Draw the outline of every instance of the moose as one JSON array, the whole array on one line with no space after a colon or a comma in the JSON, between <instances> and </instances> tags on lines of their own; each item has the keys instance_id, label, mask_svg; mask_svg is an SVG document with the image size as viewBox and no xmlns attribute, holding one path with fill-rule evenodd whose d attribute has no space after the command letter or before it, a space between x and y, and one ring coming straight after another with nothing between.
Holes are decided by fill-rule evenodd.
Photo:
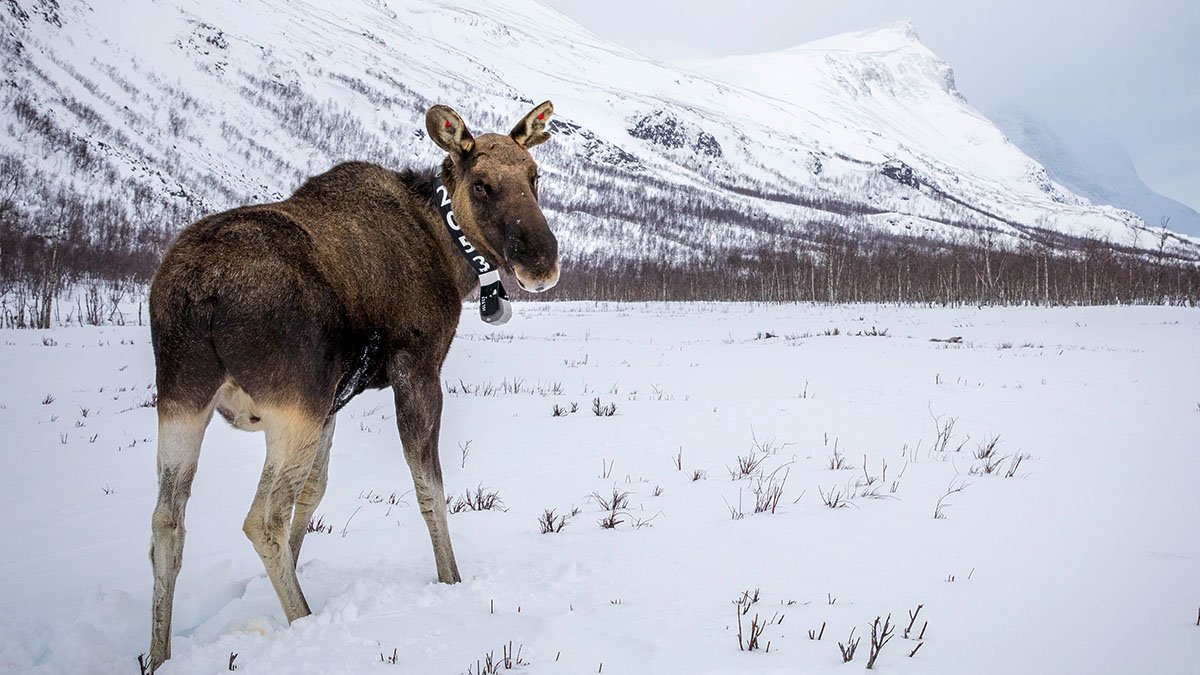
<instances>
[{"instance_id":1,"label":"moose","mask_svg":"<svg viewBox=\"0 0 1200 675\"><path fill-rule=\"evenodd\" d=\"M554 108L548 100L534 107L509 133L473 136L457 112L438 104L426 111L427 134L447 154L439 168L398 171L363 162L344 163L306 181L290 198L274 203L246 206L201 219L184 229L169 249L152 282L149 305L158 394L157 502L152 518L153 607L149 669L153 671L169 658L173 598L184 546L184 517L205 431L216 411L237 429L265 432L267 458L243 529L263 563L289 623L311 613L295 570L309 522L324 494L337 410L365 388L392 388L397 424L419 507L430 534L439 582L461 581L449 534L438 446L442 403L440 372L456 330L464 302L480 279L456 247L437 207L448 195L457 227L492 264L514 276L522 288L536 293L553 287L559 278L558 246L538 203L538 168L529 150L551 137L546 128Z\"/></svg>"}]
</instances>

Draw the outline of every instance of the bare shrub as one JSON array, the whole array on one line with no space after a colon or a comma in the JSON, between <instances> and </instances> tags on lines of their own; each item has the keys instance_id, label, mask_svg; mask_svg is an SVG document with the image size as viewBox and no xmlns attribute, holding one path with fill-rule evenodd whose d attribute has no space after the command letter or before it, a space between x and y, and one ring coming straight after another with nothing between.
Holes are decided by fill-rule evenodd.
<instances>
[{"instance_id":1,"label":"bare shrub","mask_svg":"<svg viewBox=\"0 0 1200 675\"><path fill-rule=\"evenodd\" d=\"M741 595L734 599L733 604L737 604L738 613L745 614L761 599L762 593L761 589L756 589L753 591L746 589Z\"/></svg>"},{"instance_id":2,"label":"bare shrub","mask_svg":"<svg viewBox=\"0 0 1200 675\"><path fill-rule=\"evenodd\" d=\"M752 618L749 625L744 628L742 617L748 614L750 610L760 599L760 588L752 591L746 590L733 602L738 624L738 639L740 651L757 651L760 647L759 640L768 625L782 623L784 615L776 614L769 620L762 620L757 613ZM771 642L767 642L765 651L769 652ZM749 633L744 632L748 628Z\"/></svg>"},{"instance_id":3,"label":"bare shrub","mask_svg":"<svg viewBox=\"0 0 1200 675\"><path fill-rule=\"evenodd\" d=\"M514 651L512 640L506 645L502 645L502 654L498 659L492 650L483 656L482 660L477 660L473 667L468 667L467 675L495 675L502 670L511 670L517 667L530 665L520 657L523 645L518 645Z\"/></svg>"},{"instance_id":4,"label":"bare shrub","mask_svg":"<svg viewBox=\"0 0 1200 675\"><path fill-rule=\"evenodd\" d=\"M1015 477L1022 462L1031 456L1025 453L1018 452L1017 454L1013 456L1008 469L1004 473L1004 478L1011 478Z\"/></svg>"},{"instance_id":5,"label":"bare shrub","mask_svg":"<svg viewBox=\"0 0 1200 675\"><path fill-rule=\"evenodd\" d=\"M955 478L948 485L946 492L937 500L933 517L936 519L945 519L945 510L951 506L947 500L950 496L964 491L971 484Z\"/></svg>"},{"instance_id":6,"label":"bare shrub","mask_svg":"<svg viewBox=\"0 0 1200 675\"><path fill-rule=\"evenodd\" d=\"M839 449L839 440L835 438L833 450L827 465L829 470L853 470L855 467L849 463Z\"/></svg>"},{"instance_id":7,"label":"bare shrub","mask_svg":"<svg viewBox=\"0 0 1200 675\"><path fill-rule=\"evenodd\" d=\"M578 410L578 402L572 402L567 406L563 406L556 403L552 408L552 417L564 417L570 414L576 413ZM555 382L555 387L560 387L562 386Z\"/></svg>"},{"instance_id":8,"label":"bare shrub","mask_svg":"<svg viewBox=\"0 0 1200 675\"><path fill-rule=\"evenodd\" d=\"M887 481L887 472L888 468L886 460L881 460L881 474L871 474L868 468L867 457L864 453L863 464L863 476L856 480L851 494L851 498L861 498L876 499L895 498L894 494L898 487L898 483L893 481L886 495L883 490Z\"/></svg>"},{"instance_id":9,"label":"bare shrub","mask_svg":"<svg viewBox=\"0 0 1200 675\"><path fill-rule=\"evenodd\" d=\"M628 500L631 493L619 491L614 486L611 497L607 498L594 491L588 498L592 500L606 513L598 522L602 529L614 529L620 524L624 522L624 518L628 516Z\"/></svg>"},{"instance_id":10,"label":"bare shrub","mask_svg":"<svg viewBox=\"0 0 1200 675\"><path fill-rule=\"evenodd\" d=\"M843 488L836 486L831 487L827 494L819 485L818 489L822 503L831 509L842 508L853 505Z\"/></svg>"},{"instance_id":11,"label":"bare shrub","mask_svg":"<svg viewBox=\"0 0 1200 675\"><path fill-rule=\"evenodd\" d=\"M996 457L985 460L978 464L973 465L969 470L969 474L974 475L992 475L998 473L1003 463L1008 459L1006 455L1002 457Z\"/></svg>"},{"instance_id":12,"label":"bare shrub","mask_svg":"<svg viewBox=\"0 0 1200 675\"><path fill-rule=\"evenodd\" d=\"M929 413L933 419L935 426L935 439L932 449L936 452L942 453L946 452L954 434L954 429L957 422L957 418L934 414L931 407ZM958 446L959 450L965 442L965 440Z\"/></svg>"},{"instance_id":13,"label":"bare shrub","mask_svg":"<svg viewBox=\"0 0 1200 675\"><path fill-rule=\"evenodd\" d=\"M744 636L743 627L742 613L738 612L737 616L738 626L738 639L740 651L757 651L760 647L759 640L769 622L761 620L757 613L753 616L748 627L748 635ZM765 651L769 652L770 646L769 640Z\"/></svg>"},{"instance_id":14,"label":"bare shrub","mask_svg":"<svg viewBox=\"0 0 1200 675\"><path fill-rule=\"evenodd\" d=\"M869 657L866 668L872 670L882 649L891 639L894 633L894 627L890 623L890 613L881 625L880 617L877 616L871 625L870 646Z\"/></svg>"},{"instance_id":15,"label":"bare shrub","mask_svg":"<svg viewBox=\"0 0 1200 675\"><path fill-rule=\"evenodd\" d=\"M862 637L856 638L854 636L855 628L852 628L846 644L838 641L838 647L844 664L853 660L856 650Z\"/></svg>"},{"instance_id":16,"label":"bare shrub","mask_svg":"<svg viewBox=\"0 0 1200 675\"><path fill-rule=\"evenodd\" d=\"M765 476L760 475L756 480L753 491L755 498L754 513L775 513L782 498L783 493L790 470L785 469L781 477L778 473L779 468Z\"/></svg>"},{"instance_id":17,"label":"bare shrub","mask_svg":"<svg viewBox=\"0 0 1200 675\"><path fill-rule=\"evenodd\" d=\"M761 455L768 456L777 455L779 451L788 447L791 443L778 443L774 437L770 437L760 440L755 433L753 428L751 428L752 442L751 448L753 452Z\"/></svg>"},{"instance_id":18,"label":"bare shrub","mask_svg":"<svg viewBox=\"0 0 1200 675\"><path fill-rule=\"evenodd\" d=\"M466 489L462 497L455 498L447 496L448 509L450 513L458 513L468 511L489 511L494 510L503 512L507 510L504 505L496 490L486 489L480 484L473 493L470 488Z\"/></svg>"},{"instance_id":19,"label":"bare shrub","mask_svg":"<svg viewBox=\"0 0 1200 675\"><path fill-rule=\"evenodd\" d=\"M767 457L751 450L747 455L737 455L737 461L734 467L727 467L732 480L738 480L750 477L754 475Z\"/></svg>"},{"instance_id":20,"label":"bare shrub","mask_svg":"<svg viewBox=\"0 0 1200 675\"><path fill-rule=\"evenodd\" d=\"M998 448L1001 436L998 435L983 443L979 444L974 454L979 463L972 466L969 472L974 475L990 475L998 473L1001 467L1008 457L1000 455Z\"/></svg>"},{"instance_id":21,"label":"bare shrub","mask_svg":"<svg viewBox=\"0 0 1200 675\"><path fill-rule=\"evenodd\" d=\"M979 444L974 454L975 459L980 460L986 460L994 458L998 454L997 447L1000 441L1000 435L995 435L991 440Z\"/></svg>"},{"instance_id":22,"label":"bare shrub","mask_svg":"<svg viewBox=\"0 0 1200 675\"><path fill-rule=\"evenodd\" d=\"M545 509L538 519L538 523L542 534L561 532L567 523L568 516L564 515L557 515L555 509Z\"/></svg>"},{"instance_id":23,"label":"bare shrub","mask_svg":"<svg viewBox=\"0 0 1200 675\"><path fill-rule=\"evenodd\" d=\"M333 528L331 524L326 524L323 519L323 514L314 521L311 517L309 520L306 531L308 533L316 533L333 534Z\"/></svg>"},{"instance_id":24,"label":"bare shrub","mask_svg":"<svg viewBox=\"0 0 1200 675\"><path fill-rule=\"evenodd\" d=\"M647 517L632 517L631 524L634 529L653 528L653 522L664 512L660 511L651 516Z\"/></svg>"},{"instance_id":25,"label":"bare shrub","mask_svg":"<svg viewBox=\"0 0 1200 675\"><path fill-rule=\"evenodd\" d=\"M610 417L615 415L617 410L616 403L602 404L600 397L595 397L593 401L591 409L595 416L604 417Z\"/></svg>"},{"instance_id":26,"label":"bare shrub","mask_svg":"<svg viewBox=\"0 0 1200 675\"><path fill-rule=\"evenodd\" d=\"M732 505L723 497L722 498L730 514L731 520L740 520L745 517L745 513L742 507L742 492L739 487L738 496L738 501L736 506Z\"/></svg>"},{"instance_id":27,"label":"bare shrub","mask_svg":"<svg viewBox=\"0 0 1200 675\"><path fill-rule=\"evenodd\" d=\"M527 386L523 378L515 377L511 380L504 378L498 384L490 380L486 382L474 384L460 379L458 383L454 384L445 382L446 394L460 396L477 396L484 397L526 394L539 394L544 396L561 394L561 383L553 383L546 385L539 383L537 387Z\"/></svg>"},{"instance_id":28,"label":"bare shrub","mask_svg":"<svg viewBox=\"0 0 1200 675\"><path fill-rule=\"evenodd\" d=\"M863 469L863 479L856 484L860 487L872 487L877 481L886 482L886 478L887 468L886 459L882 461L882 476L869 474L867 456L864 454L862 469Z\"/></svg>"},{"instance_id":29,"label":"bare shrub","mask_svg":"<svg viewBox=\"0 0 1200 675\"><path fill-rule=\"evenodd\" d=\"M393 507L407 506L408 502L404 499L407 495L411 494L415 491L411 489L399 494L393 491L386 497L372 490L360 491L356 499L365 501L371 504L386 504ZM452 501L452 497L447 495L447 505Z\"/></svg>"},{"instance_id":30,"label":"bare shrub","mask_svg":"<svg viewBox=\"0 0 1200 675\"><path fill-rule=\"evenodd\" d=\"M912 630L916 620L923 608L923 604L919 604L915 610L908 611L908 613L910 620L903 632L902 637L904 639L909 639ZM922 636L924 632L924 629L922 629Z\"/></svg>"}]
</instances>

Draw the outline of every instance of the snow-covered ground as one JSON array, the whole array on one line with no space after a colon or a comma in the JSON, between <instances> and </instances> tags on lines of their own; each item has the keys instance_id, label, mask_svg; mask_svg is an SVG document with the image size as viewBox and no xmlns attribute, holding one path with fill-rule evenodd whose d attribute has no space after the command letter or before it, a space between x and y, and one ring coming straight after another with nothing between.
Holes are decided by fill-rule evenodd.
<instances>
[{"instance_id":1,"label":"snow-covered ground","mask_svg":"<svg viewBox=\"0 0 1200 675\"><path fill-rule=\"evenodd\" d=\"M161 673L215 673L234 662L241 673L462 673L512 641L527 673L842 673L864 669L870 649L869 621L889 615L897 630L875 667L893 673L1194 673L1200 648L1200 498L1200 313L1176 308L997 309L849 306L525 304L506 328L492 330L467 311L447 364L442 456L449 491L496 490L506 510L455 513L449 517L464 584L437 585L429 539L412 497L387 392L367 392L340 414L328 492L318 512L333 531L310 534L299 574L315 614L289 627L241 524L261 468L262 439L213 422L187 514L188 539L177 597L172 658ZM0 557L0 672L133 672L149 636L149 519L155 495L153 363L144 326L0 332L0 511L5 535ZM759 598L741 619L769 622L753 654L739 650L736 600L746 591ZM603 514L592 492L610 499L614 490L630 494L615 531L597 525ZM773 480L784 488L776 513L754 513L754 487ZM573 516L560 533L540 534L537 519L547 507ZM998 436L996 474L981 475L980 444ZM757 449L757 477L732 480L729 470ZM842 665L838 647L852 631L863 638L851 665ZM594 398L617 407L613 417L592 414ZM848 507L829 509L821 498L841 492ZM834 448L851 468L829 469ZM954 419L944 450L935 438ZM908 612L923 607L906 639Z\"/></svg>"}]
</instances>

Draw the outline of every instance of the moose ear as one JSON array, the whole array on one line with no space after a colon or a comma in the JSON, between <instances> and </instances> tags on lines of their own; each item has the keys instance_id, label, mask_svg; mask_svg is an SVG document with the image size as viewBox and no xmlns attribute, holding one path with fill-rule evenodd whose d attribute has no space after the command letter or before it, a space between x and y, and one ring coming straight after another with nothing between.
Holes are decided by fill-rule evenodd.
<instances>
[{"instance_id":1,"label":"moose ear","mask_svg":"<svg viewBox=\"0 0 1200 675\"><path fill-rule=\"evenodd\" d=\"M456 160L471 151L474 145L474 139L461 117L450 107L442 105L434 105L427 112L426 119L427 131L434 142Z\"/></svg>"},{"instance_id":2,"label":"moose ear","mask_svg":"<svg viewBox=\"0 0 1200 675\"><path fill-rule=\"evenodd\" d=\"M545 101L532 109L510 132L511 138L519 144L526 148L531 148L549 139L551 134L545 130L553 111L553 104L549 101Z\"/></svg>"}]
</instances>

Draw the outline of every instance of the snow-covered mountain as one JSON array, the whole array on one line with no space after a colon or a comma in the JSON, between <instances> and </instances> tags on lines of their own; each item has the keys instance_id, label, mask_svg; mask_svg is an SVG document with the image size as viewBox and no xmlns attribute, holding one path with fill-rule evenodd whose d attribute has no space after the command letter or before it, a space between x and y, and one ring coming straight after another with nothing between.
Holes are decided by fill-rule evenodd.
<instances>
[{"instance_id":1,"label":"snow-covered mountain","mask_svg":"<svg viewBox=\"0 0 1200 675\"><path fill-rule=\"evenodd\" d=\"M505 130L537 100L554 100L556 137L536 151L545 175L543 199L568 256L680 260L721 251L808 246L814 224L869 228L900 237L1032 239L1070 247L1089 237L1129 246L1145 224L1131 212L1092 204L1056 182L957 93L950 68L921 44L909 23L833 38L777 53L671 66L606 42L535 0L363 0L333 3L301 0L125 0L100 3L78 0L10 0L0 8L4 123L0 159L22 169L15 204L32 214L66 198L124 217L135 229L175 229L200 213L287 195L302 179L344 159L367 159L395 167L435 164L439 154L422 130L424 110L435 101L454 105L476 131ZM1197 241L1175 237L1168 249L1186 258L1200 257Z\"/></svg>"},{"instance_id":2,"label":"snow-covered mountain","mask_svg":"<svg viewBox=\"0 0 1200 675\"><path fill-rule=\"evenodd\" d=\"M1194 236L1200 236L1200 213L1188 206L1156 192L1142 181L1130 156L1109 140L1088 134L1081 136L1063 136L1022 109L1008 107L995 111L989 111L989 117L1022 150L1043 165L1054 179L1078 194L1085 196L1096 204L1109 204L1132 211L1151 224L1159 224L1163 218L1170 218L1170 229Z\"/></svg>"}]
</instances>

